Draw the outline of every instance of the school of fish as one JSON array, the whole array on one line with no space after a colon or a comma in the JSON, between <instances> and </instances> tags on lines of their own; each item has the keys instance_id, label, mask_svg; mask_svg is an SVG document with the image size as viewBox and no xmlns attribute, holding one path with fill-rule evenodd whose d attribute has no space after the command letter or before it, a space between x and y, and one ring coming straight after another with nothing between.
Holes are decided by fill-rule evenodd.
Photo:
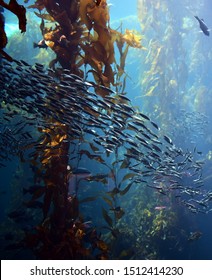
<instances>
[{"instance_id":1,"label":"school of fish","mask_svg":"<svg viewBox=\"0 0 212 280\"><path fill-rule=\"evenodd\" d=\"M171 192L178 202L194 213L206 213L211 212L212 192L204 190L204 179L202 175L202 169L204 162L201 158L201 153L197 151L184 151L176 146L168 135L163 135L158 125L145 114L135 109L131 104L129 98L108 88L83 80L66 69L60 69L56 71L49 69L45 69L43 65L36 63L33 67L24 61L16 61L12 63L2 59L0 63L0 102L2 109L0 115L0 167L4 167L7 161L16 155L23 159L33 157L35 152L35 147L45 149L45 145L41 145L39 138L39 131L49 129L54 132L54 123L57 122L67 127L67 137L58 139L58 142L69 142L76 146L76 142L82 142L86 139L90 148L77 148L70 152L70 165L72 165L71 159L77 157L85 157L107 166L110 158L115 154L119 155L119 168L125 170L125 174L121 179L118 185L110 192L124 194L133 186L145 186L153 189L162 195L167 195ZM104 174L96 173L86 179L90 181L104 182ZM96 86L107 92L107 97L103 98L95 93ZM56 156L52 150L51 158ZM44 157L43 162L49 162Z\"/></svg>"}]
</instances>

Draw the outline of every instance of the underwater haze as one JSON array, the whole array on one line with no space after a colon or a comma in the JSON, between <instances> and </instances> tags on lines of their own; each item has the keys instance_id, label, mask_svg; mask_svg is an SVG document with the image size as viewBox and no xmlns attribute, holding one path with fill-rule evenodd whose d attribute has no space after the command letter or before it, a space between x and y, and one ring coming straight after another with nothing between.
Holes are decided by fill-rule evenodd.
<instances>
[{"instance_id":1,"label":"underwater haze","mask_svg":"<svg viewBox=\"0 0 212 280\"><path fill-rule=\"evenodd\" d=\"M46 1L39 0L0 2L0 33L2 40L0 44L0 223L0 259L103 259L208 260L212 259L212 227L210 222L212 217L212 96L211 87L212 37L211 1L169 0L83 0Z\"/></svg>"}]
</instances>

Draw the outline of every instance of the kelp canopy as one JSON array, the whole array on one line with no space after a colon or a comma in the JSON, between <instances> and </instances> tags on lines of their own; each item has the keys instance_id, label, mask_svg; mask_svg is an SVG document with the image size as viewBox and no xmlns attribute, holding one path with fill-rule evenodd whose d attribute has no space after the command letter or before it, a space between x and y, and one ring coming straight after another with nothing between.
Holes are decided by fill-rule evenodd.
<instances>
[{"instance_id":1,"label":"kelp canopy","mask_svg":"<svg viewBox=\"0 0 212 280\"><path fill-rule=\"evenodd\" d=\"M39 11L34 13L41 18L40 28L44 39L46 43L56 54L56 59L50 63L50 67L54 67L58 61L63 68L69 69L74 73L82 77L85 75L82 66L90 65L90 68L88 72L92 73L96 83L108 87L112 85L116 87L121 86L120 79L124 72L125 62L129 46L136 48L142 48L141 42L141 36L133 31L127 30L125 34L119 32L110 28L109 23L109 9L106 0L98 1L91 0L87 1L78 0L74 1L66 0L58 2L56 1L49 1L37 0L34 5L29 6L28 8L33 8ZM24 7L17 4L16 0L11 0L8 5L1 0L0 5L5 8L16 14L19 20L19 27L22 33L26 31L26 11ZM0 48L2 54L12 61L12 58L3 51L7 44L7 37L4 28L4 18L1 13L0 22L1 45ZM118 64L115 58L114 47L116 42L120 56L120 61ZM99 89L100 94L104 92Z\"/></svg>"},{"instance_id":2,"label":"kelp canopy","mask_svg":"<svg viewBox=\"0 0 212 280\"><path fill-rule=\"evenodd\" d=\"M66 0L57 2L49 0L48 1L38 0L28 8L36 8L39 12L34 11L36 15L41 18L41 31L46 43L56 54L56 59L51 62L49 66L53 67L58 61L63 68L70 69L72 73L76 74L82 77L86 74L92 73L96 84L108 87L113 86L117 88L121 86L120 79L124 72L125 62L129 46L136 48L142 48L141 42L141 36L133 31L128 30L123 34L116 30L111 29L109 23L110 18L109 13L109 8L106 0L97 1L91 0L81 0L74 1ZM117 45L120 57L120 63L117 62L115 56L115 43ZM99 87L98 94L105 94ZM88 71L85 73L81 66L84 66Z\"/></svg>"}]
</instances>

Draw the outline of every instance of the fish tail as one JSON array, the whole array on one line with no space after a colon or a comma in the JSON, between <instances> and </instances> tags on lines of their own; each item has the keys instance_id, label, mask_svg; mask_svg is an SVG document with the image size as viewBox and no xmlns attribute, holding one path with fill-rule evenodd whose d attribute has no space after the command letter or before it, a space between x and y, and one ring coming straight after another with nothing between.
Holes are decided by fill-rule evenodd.
<instances>
[{"instance_id":1,"label":"fish tail","mask_svg":"<svg viewBox=\"0 0 212 280\"><path fill-rule=\"evenodd\" d=\"M37 48L38 46L38 44L34 42L33 45L34 48Z\"/></svg>"}]
</instances>

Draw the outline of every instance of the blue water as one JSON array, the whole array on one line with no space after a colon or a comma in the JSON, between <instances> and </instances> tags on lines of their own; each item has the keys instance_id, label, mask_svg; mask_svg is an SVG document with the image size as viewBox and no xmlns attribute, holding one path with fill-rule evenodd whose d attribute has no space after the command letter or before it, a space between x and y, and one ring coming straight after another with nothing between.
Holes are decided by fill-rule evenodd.
<instances>
[{"instance_id":1,"label":"blue water","mask_svg":"<svg viewBox=\"0 0 212 280\"><path fill-rule=\"evenodd\" d=\"M134 107L147 115L160 126L161 132L170 136L176 146L185 150L202 152L200 159L205 162L202 172L205 191L211 191L212 153L212 132L211 128L212 116L212 92L211 68L212 54L211 47L212 39L202 33L194 16L197 15L204 20L210 31L212 27L211 11L212 7L211 1L201 0L199 4L191 1L167 1L158 0L156 5L147 0L139 1L130 1L110 0L110 27L116 29L122 24L123 32L127 29L136 30L143 36L141 42L145 49L136 49L130 48L126 62L125 72L127 76L125 92ZM123 203L127 213L123 217L121 226L128 224L134 247L138 249L138 239L141 238L141 244L147 242L147 247L152 242L159 243L155 247L159 252L156 258L167 259L212 259L212 228L210 224L212 212L195 214L188 211L183 203L174 202L150 191L143 190L141 185L130 191L123 199L119 198L116 203ZM26 34L21 34L17 28L17 18L9 12L5 12L6 18L6 30L9 42L5 50L18 60L22 59L31 64L38 62L46 65L55 57L51 49L45 50L33 49L33 42L38 42L42 37L39 31L40 22L30 10L28 22L28 28ZM17 195L23 200L22 188L28 186L33 174L29 167L19 168L23 165L14 159L4 168L0 168L1 190L5 191L0 197L1 205L0 214L2 235L1 240L1 258L11 258L10 253L4 251L3 247L4 239L4 229L18 228L18 225L8 223L7 214L14 208L19 207ZM101 199L96 202L88 203L81 206L82 213L97 226L102 225L101 206L105 205ZM84 199L88 192L90 196L114 189L114 183L109 175L108 183L98 190L98 184L89 185L84 183L80 183L79 190L79 196ZM130 246L122 237L115 243L112 258L120 258L122 250L128 250ZM101 174L108 170L97 163L84 159L80 162L82 167L89 165L89 170L94 173L97 169ZM157 230L153 227L162 215L164 225L159 233L149 233ZM203 233L199 239L188 242L189 235L197 231ZM126 257L142 258L145 254L129 253ZM162 212L158 212L153 207L166 205ZM173 214L173 226L167 229L166 221L169 225ZM141 225L137 224L140 216L142 217ZM20 168L25 176L20 178ZM135 213L134 207L142 212ZM26 253L26 257L31 258L31 254ZM25 258L20 253L17 258ZM118 176L124 176L122 170ZM137 10L142 2L142 9ZM155 219L151 224L151 217ZM118 62L119 56L115 55ZM142 240L142 235L147 237ZM37 217L33 217L36 222ZM37 24L37 28L33 27Z\"/></svg>"}]
</instances>

